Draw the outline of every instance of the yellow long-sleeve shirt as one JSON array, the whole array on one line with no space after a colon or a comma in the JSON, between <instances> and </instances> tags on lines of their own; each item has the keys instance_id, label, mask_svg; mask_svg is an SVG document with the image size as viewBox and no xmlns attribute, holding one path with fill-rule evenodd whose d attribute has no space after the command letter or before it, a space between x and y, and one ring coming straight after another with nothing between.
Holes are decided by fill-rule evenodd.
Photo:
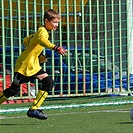
<instances>
[{"instance_id":1,"label":"yellow long-sleeve shirt","mask_svg":"<svg viewBox=\"0 0 133 133\"><path fill-rule=\"evenodd\" d=\"M40 67L38 56L40 55L44 48L46 48L53 49L55 45L51 43L48 39L49 38L49 34L47 30L46 30L44 26L40 26L38 29L38 31L33 34L29 36L24 38L24 44L26 47L26 48L18 58L16 62L15 68L15 72L18 72L22 74L23 75L27 76L31 76L35 74L40 70L41 70L41 65Z\"/></svg>"}]
</instances>

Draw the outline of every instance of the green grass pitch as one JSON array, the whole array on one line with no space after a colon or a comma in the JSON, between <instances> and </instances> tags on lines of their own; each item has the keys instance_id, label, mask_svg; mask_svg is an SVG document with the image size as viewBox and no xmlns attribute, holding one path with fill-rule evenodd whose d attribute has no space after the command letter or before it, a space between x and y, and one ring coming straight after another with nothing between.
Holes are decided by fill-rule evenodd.
<instances>
[{"instance_id":1,"label":"green grass pitch","mask_svg":"<svg viewBox=\"0 0 133 133\"><path fill-rule=\"evenodd\" d=\"M26 112L17 113L9 114L0 114L0 132L3 133L55 133L133 133L133 122L130 118L130 111L133 106L132 104L125 104L127 105L108 106L92 107L74 108L64 109L44 110L44 112L48 115L48 119L46 120L40 120L33 118L29 118L26 116ZM7 107L8 105L2 105L2 108Z\"/></svg>"}]
</instances>

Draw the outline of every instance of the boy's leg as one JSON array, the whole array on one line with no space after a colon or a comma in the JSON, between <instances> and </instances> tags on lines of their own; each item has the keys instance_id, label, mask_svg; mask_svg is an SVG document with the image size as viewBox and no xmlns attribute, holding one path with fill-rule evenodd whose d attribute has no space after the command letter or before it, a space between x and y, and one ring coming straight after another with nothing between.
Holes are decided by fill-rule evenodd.
<instances>
[{"instance_id":1,"label":"boy's leg","mask_svg":"<svg viewBox=\"0 0 133 133\"><path fill-rule=\"evenodd\" d=\"M42 86L38 92L38 93L33 103L31 109L30 107L31 110L38 109L41 105L47 96L49 92L53 87L54 86L54 82L53 79L49 78L51 77L49 76L48 75L42 68L35 76L34 74L34 77L39 79L42 84Z\"/></svg>"},{"instance_id":2,"label":"boy's leg","mask_svg":"<svg viewBox=\"0 0 133 133\"><path fill-rule=\"evenodd\" d=\"M20 90L20 85L24 82L28 82L29 81L29 77L25 77L25 76L19 73L15 73L14 76L15 74L14 79L10 87L9 88L4 90L0 95L0 104L1 104L9 98L9 97L14 96L18 94Z\"/></svg>"},{"instance_id":3,"label":"boy's leg","mask_svg":"<svg viewBox=\"0 0 133 133\"><path fill-rule=\"evenodd\" d=\"M47 91L39 90L37 95L30 109L32 110L37 109L41 106L46 97L47 97L48 93Z\"/></svg>"},{"instance_id":4,"label":"boy's leg","mask_svg":"<svg viewBox=\"0 0 133 133\"><path fill-rule=\"evenodd\" d=\"M39 90L37 95L32 105L31 110L38 109L41 105L47 96L49 91L53 88L54 83L52 79L48 76L46 77L40 81L42 84L42 88L39 89L41 90Z\"/></svg>"},{"instance_id":5,"label":"boy's leg","mask_svg":"<svg viewBox=\"0 0 133 133\"><path fill-rule=\"evenodd\" d=\"M41 111L41 114L40 112L37 112L41 110L38 110L39 108L40 107L47 96L49 91L53 88L54 83L52 79L48 76L46 77L45 77L41 80L40 81L42 84L42 88L39 89L41 90L39 90L37 95L30 109L28 110L27 115L30 117L34 117L40 119L47 119L47 116L43 115ZM40 75L45 73L47 73L41 70L38 74L40 74Z\"/></svg>"},{"instance_id":6,"label":"boy's leg","mask_svg":"<svg viewBox=\"0 0 133 133\"><path fill-rule=\"evenodd\" d=\"M8 99L4 94L3 91L0 95L0 104L1 104Z\"/></svg>"},{"instance_id":7,"label":"boy's leg","mask_svg":"<svg viewBox=\"0 0 133 133\"><path fill-rule=\"evenodd\" d=\"M1 104L5 101L10 97L15 95L18 94L18 93L20 89L20 85L17 85L13 82L9 88L4 90L0 95L0 104Z\"/></svg>"},{"instance_id":8,"label":"boy's leg","mask_svg":"<svg viewBox=\"0 0 133 133\"><path fill-rule=\"evenodd\" d=\"M39 110L39 106L40 107L47 96L48 94L49 93L42 90L39 90L37 95L30 109L28 110L27 115L29 117L30 117L34 118L32 117L40 119L45 119L43 120L47 119L47 115L46 115L41 111L43 110Z\"/></svg>"}]
</instances>

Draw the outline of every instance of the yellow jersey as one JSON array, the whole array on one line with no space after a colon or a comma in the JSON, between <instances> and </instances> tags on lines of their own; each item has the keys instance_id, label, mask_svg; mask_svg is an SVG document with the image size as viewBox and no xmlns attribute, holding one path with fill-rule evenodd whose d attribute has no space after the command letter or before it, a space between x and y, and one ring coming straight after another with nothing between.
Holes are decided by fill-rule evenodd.
<instances>
[{"instance_id":1,"label":"yellow jersey","mask_svg":"<svg viewBox=\"0 0 133 133\"><path fill-rule=\"evenodd\" d=\"M29 36L24 38L24 45L26 48L21 54L18 58L16 62L15 68L15 72L18 72L22 74L23 75L28 77L33 75L37 73L38 71L42 69L39 63L39 59L38 56L40 55L44 48L47 48L52 49L56 46L48 40L49 36L49 34L45 27L44 26L40 26L38 29L38 31L33 34Z\"/></svg>"}]
</instances>

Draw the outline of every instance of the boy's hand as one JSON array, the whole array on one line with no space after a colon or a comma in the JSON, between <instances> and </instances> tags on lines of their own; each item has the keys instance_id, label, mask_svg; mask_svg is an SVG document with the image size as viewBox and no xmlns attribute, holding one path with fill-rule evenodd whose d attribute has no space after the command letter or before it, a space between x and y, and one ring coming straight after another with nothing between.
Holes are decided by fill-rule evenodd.
<instances>
[{"instance_id":1,"label":"boy's hand","mask_svg":"<svg viewBox=\"0 0 133 133\"><path fill-rule=\"evenodd\" d=\"M63 47L59 46L61 47L55 46L54 50L59 52L59 54L61 54L63 56L67 56L68 55L67 50L63 49Z\"/></svg>"},{"instance_id":2,"label":"boy's hand","mask_svg":"<svg viewBox=\"0 0 133 133\"><path fill-rule=\"evenodd\" d=\"M59 54L61 54L63 56L67 56L67 54L68 54L66 50L61 47L58 47L57 52L58 50Z\"/></svg>"}]
</instances>

